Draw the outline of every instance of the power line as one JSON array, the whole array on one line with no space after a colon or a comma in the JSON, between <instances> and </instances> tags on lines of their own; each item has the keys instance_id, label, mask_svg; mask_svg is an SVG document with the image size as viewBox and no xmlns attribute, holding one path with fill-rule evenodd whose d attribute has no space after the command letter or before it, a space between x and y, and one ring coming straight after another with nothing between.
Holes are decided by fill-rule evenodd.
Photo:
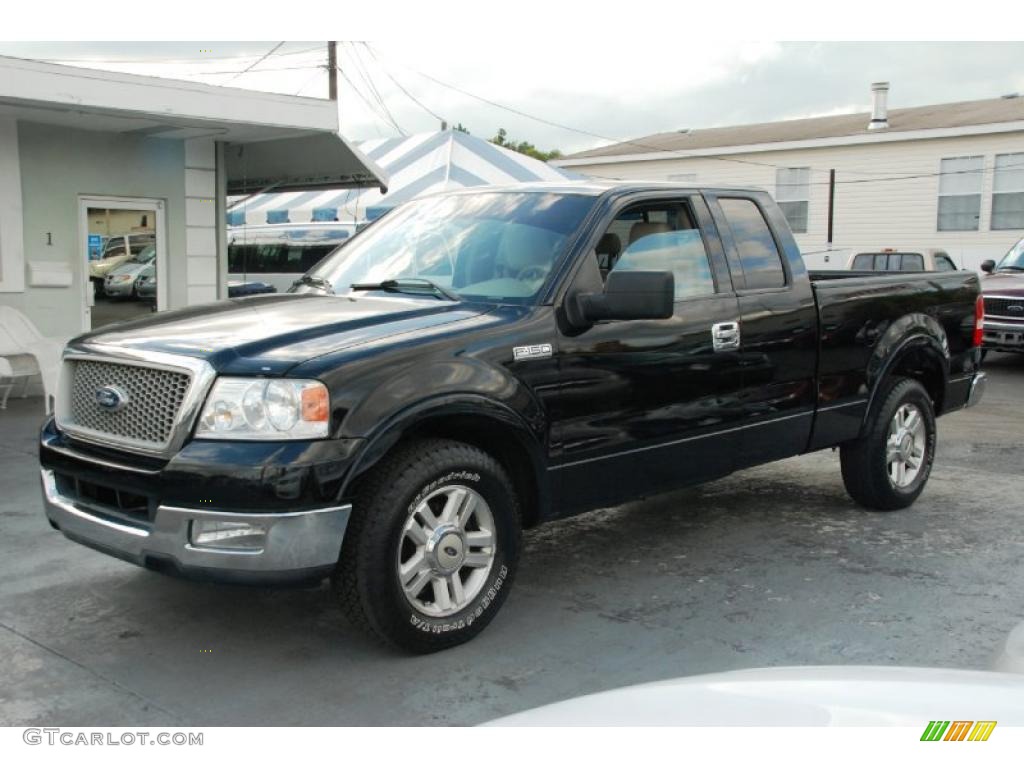
<instances>
[{"instance_id":1,"label":"power line","mask_svg":"<svg viewBox=\"0 0 1024 768\"><path fill-rule=\"evenodd\" d=\"M439 85L494 107L553 127L587 136L616 144L626 144L657 151L665 151L661 148L655 147L634 141L622 140L613 138L587 130L571 126L528 113L522 110L502 104L441 80L433 76L406 65L402 64L408 70ZM728 157L729 156L705 156L741 164L776 168L781 167L774 164Z\"/></svg>"},{"instance_id":2,"label":"power line","mask_svg":"<svg viewBox=\"0 0 1024 768\"><path fill-rule=\"evenodd\" d=\"M232 77L227 80L224 84L232 82L239 77L245 74L274 54L279 49L284 45L286 41L280 41L264 55L241 71L237 73Z\"/></svg>"},{"instance_id":3,"label":"power line","mask_svg":"<svg viewBox=\"0 0 1024 768\"><path fill-rule=\"evenodd\" d=\"M165 64L169 61L179 62L224 61L254 58L254 54L241 54L233 56L216 56L180 57L164 60L150 58L142 59L101 58L89 57L53 58L28 58L28 60L46 63L85 62L101 64L105 63L126 64L136 63L141 64L151 63L156 64ZM288 51L280 53L278 57L292 56L321 50L321 46L307 48L296 51Z\"/></svg>"},{"instance_id":4,"label":"power line","mask_svg":"<svg viewBox=\"0 0 1024 768\"><path fill-rule=\"evenodd\" d=\"M437 120L443 123L447 121L414 96L401 84L381 61L377 57L371 46L367 42L362 42L362 44L369 54L396 87L412 101Z\"/></svg>"},{"instance_id":5,"label":"power line","mask_svg":"<svg viewBox=\"0 0 1024 768\"><path fill-rule=\"evenodd\" d=\"M389 122L387 118L380 113L377 109L358 88L341 66L337 66L337 71L367 108L375 117L386 125L390 125L403 136L407 135L405 133L397 123Z\"/></svg>"},{"instance_id":6,"label":"power line","mask_svg":"<svg viewBox=\"0 0 1024 768\"><path fill-rule=\"evenodd\" d=\"M867 184L879 182L899 181L969 174L982 174L996 169L995 165L974 169L951 171L943 171L902 175L876 178L840 180L835 181L836 186L851 184ZM589 173L584 174L596 178L618 181L629 181L634 179ZM829 186L830 182L826 181L818 182L810 181L805 184L787 186ZM1024 168L1024 163L1019 164L1008 164L999 166L998 170L1017 168ZM967 195L979 195L983 193L979 190L978 192L957 193ZM713 156L694 156L694 159L699 159ZM775 166L781 168L791 166ZM836 171L843 172L841 168Z\"/></svg>"},{"instance_id":7,"label":"power line","mask_svg":"<svg viewBox=\"0 0 1024 768\"><path fill-rule=\"evenodd\" d=\"M351 44L347 44L346 50L348 51L350 61L354 62L358 73L367 87L369 91L392 124L404 135L406 134L401 128L391 112L388 108L372 79L368 71L364 66L357 50Z\"/></svg>"},{"instance_id":8,"label":"power line","mask_svg":"<svg viewBox=\"0 0 1024 768\"><path fill-rule=\"evenodd\" d=\"M439 79L431 75L399 62L403 67L416 74L441 86L499 109L554 127L609 142L613 144L633 146L657 152L671 152L671 150L634 140L623 140L610 137L591 131L564 124L505 105ZM676 155L670 159L678 160L699 159L712 159L741 164L777 169L792 167L785 165L737 158L726 155L709 154L705 155ZM942 172L911 175L837 181L836 184L871 183L877 181L887 181L930 177L961 173L962 172ZM858 175L871 175L884 172L869 172L850 169L846 172ZM821 173L827 173L829 169L803 166ZM830 182L807 182L816 185L828 185ZM970 173L978 171L964 171Z\"/></svg>"},{"instance_id":9,"label":"power line","mask_svg":"<svg viewBox=\"0 0 1024 768\"><path fill-rule=\"evenodd\" d=\"M325 65L321 63L309 63L311 64L277 67L266 67L258 69L240 70L225 70L211 71L189 72L183 73L177 77L206 76L232 74L240 75L244 72L252 74L270 72L295 71L314 69L326 69Z\"/></svg>"}]
</instances>

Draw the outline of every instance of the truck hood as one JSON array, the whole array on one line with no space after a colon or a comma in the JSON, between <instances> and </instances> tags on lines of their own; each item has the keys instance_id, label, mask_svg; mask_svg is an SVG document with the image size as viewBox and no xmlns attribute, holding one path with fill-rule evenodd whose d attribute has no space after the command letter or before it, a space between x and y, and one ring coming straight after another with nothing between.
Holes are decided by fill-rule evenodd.
<instances>
[{"instance_id":1,"label":"truck hood","mask_svg":"<svg viewBox=\"0 0 1024 768\"><path fill-rule=\"evenodd\" d=\"M164 312L142 319L107 326L74 339L71 344L104 344L125 349L183 355L207 360L219 372L248 373L282 373L297 364L333 352L390 337L401 337L431 329L468 321L486 311L484 305L442 301L432 298L327 296L309 293L260 295Z\"/></svg>"},{"instance_id":2,"label":"truck hood","mask_svg":"<svg viewBox=\"0 0 1024 768\"><path fill-rule=\"evenodd\" d=\"M1024 272L1014 272L1008 271L994 273L983 278L981 285L983 294L995 295L1016 296L1024 297Z\"/></svg>"}]
</instances>

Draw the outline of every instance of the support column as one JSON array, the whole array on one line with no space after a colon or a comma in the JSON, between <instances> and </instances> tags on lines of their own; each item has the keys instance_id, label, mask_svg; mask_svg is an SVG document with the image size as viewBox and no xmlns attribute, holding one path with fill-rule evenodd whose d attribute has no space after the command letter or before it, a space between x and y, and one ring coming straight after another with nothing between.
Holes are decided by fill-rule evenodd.
<instances>
[{"instance_id":1,"label":"support column","mask_svg":"<svg viewBox=\"0 0 1024 768\"><path fill-rule=\"evenodd\" d=\"M218 299L217 196L217 171L215 142L211 137L185 140L185 179L186 271L187 301L189 305L212 301Z\"/></svg>"}]
</instances>

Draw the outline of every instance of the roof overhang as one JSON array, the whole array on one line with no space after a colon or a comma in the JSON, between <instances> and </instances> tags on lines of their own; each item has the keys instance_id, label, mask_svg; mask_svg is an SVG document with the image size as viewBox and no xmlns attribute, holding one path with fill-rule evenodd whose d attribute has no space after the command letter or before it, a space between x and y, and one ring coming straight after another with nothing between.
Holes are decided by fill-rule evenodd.
<instances>
[{"instance_id":1,"label":"roof overhang","mask_svg":"<svg viewBox=\"0 0 1024 768\"><path fill-rule=\"evenodd\" d=\"M283 192L326 188L379 187L383 193L387 191L387 175L356 148L337 133L322 133L308 136L236 143L230 141L225 148L225 163L227 175L227 191L229 195L245 195L267 191Z\"/></svg>"},{"instance_id":2,"label":"roof overhang","mask_svg":"<svg viewBox=\"0 0 1024 768\"><path fill-rule=\"evenodd\" d=\"M338 134L337 102L76 67L71 67L0 56L0 118L141 137L167 139L211 138L225 143L229 191L233 194L265 188L284 190L312 189L328 186L342 187L387 186L384 172Z\"/></svg>"}]
</instances>

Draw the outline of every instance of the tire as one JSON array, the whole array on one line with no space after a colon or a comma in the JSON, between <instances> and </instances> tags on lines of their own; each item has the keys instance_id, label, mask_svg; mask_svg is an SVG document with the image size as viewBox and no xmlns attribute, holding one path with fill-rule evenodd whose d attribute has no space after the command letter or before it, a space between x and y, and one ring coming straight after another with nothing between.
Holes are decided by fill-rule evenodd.
<instances>
[{"instance_id":1,"label":"tire","mask_svg":"<svg viewBox=\"0 0 1024 768\"><path fill-rule=\"evenodd\" d=\"M433 653L471 640L493 619L511 588L519 557L521 529L519 503L509 475L493 457L473 446L450 440L428 439L405 444L381 461L359 485L332 586L350 621L390 645L412 653ZM468 515L460 528L458 518ZM455 578L463 591L456 590Z\"/></svg>"},{"instance_id":2,"label":"tire","mask_svg":"<svg viewBox=\"0 0 1024 768\"><path fill-rule=\"evenodd\" d=\"M883 511L903 509L914 503L926 485L933 464L936 441L936 426L932 401L926 390L916 379L898 378L890 381L879 395L879 404L874 410L863 436L857 440L843 445L840 450L842 475L847 492L854 501L867 508ZM904 429L900 430L898 420L904 421ZM913 422L912 414L917 414L919 421ZM919 427L907 428L912 422ZM903 465L902 477L898 465Z\"/></svg>"}]
</instances>

